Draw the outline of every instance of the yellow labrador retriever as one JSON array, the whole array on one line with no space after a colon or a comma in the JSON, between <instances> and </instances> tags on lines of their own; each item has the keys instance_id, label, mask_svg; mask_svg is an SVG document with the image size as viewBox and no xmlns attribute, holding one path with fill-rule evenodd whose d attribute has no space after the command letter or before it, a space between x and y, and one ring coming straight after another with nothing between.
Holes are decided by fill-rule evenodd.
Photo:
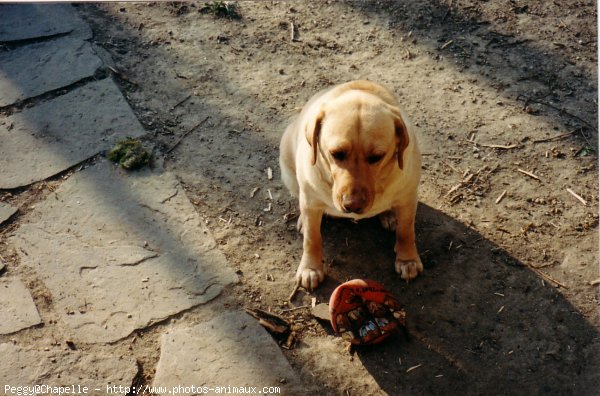
<instances>
[{"instance_id":1,"label":"yellow labrador retriever","mask_svg":"<svg viewBox=\"0 0 600 396\"><path fill-rule=\"evenodd\" d=\"M323 214L354 219L361 219L379 215L384 227L396 230L396 253L395 270L407 281L414 278L424 270L415 243L414 226L417 203L417 190L420 178L421 157L415 135L407 118L401 111L393 94L381 86L368 81L352 81L319 93L306 104L300 114L287 128L282 138L280 148L280 163L283 181L292 194L299 198L300 214L298 226L303 233L303 254L296 274L297 282L307 290L314 290L325 278L320 227Z\"/></svg>"}]
</instances>

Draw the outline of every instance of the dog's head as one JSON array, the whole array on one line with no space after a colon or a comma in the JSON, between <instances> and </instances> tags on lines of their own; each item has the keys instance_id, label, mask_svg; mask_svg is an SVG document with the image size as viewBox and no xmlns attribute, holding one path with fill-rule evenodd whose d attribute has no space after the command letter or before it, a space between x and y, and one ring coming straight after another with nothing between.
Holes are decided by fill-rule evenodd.
<instances>
[{"instance_id":1,"label":"dog's head","mask_svg":"<svg viewBox=\"0 0 600 396\"><path fill-rule=\"evenodd\" d=\"M350 90L337 97L315 107L308 117L305 128L306 138L312 149L312 162L314 166L324 167L331 176L332 198L337 209L343 212L360 214L367 212L372 206L377 193L381 193L395 167L403 168L403 154L409 143L408 132L399 110L376 95L362 90Z\"/></svg>"}]
</instances>

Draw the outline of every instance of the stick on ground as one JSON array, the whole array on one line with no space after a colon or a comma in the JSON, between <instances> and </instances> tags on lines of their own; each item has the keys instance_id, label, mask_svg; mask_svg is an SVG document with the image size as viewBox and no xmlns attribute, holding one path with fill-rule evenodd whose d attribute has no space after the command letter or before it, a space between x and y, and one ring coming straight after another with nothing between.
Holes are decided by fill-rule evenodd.
<instances>
[{"instance_id":1,"label":"stick on ground","mask_svg":"<svg viewBox=\"0 0 600 396\"><path fill-rule=\"evenodd\" d=\"M584 206L588 206L587 201L579 195L572 190L573 189L567 188L566 187L567 192L568 192L581 202Z\"/></svg>"},{"instance_id":2,"label":"stick on ground","mask_svg":"<svg viewBox=\"0 0 600 396\"><path fill-rule=\"evenodd\" d=\"M527 266L530 268L539 275L543 278L557 285L558 286L565 288L563 289L568 289L568 287L564 284L556 280L538 269L529 265Z\"/></svg>"},{"instance_id":3,"label":"stick on ground","mask_svg":"<svg viewBox=\"0 0 600 396\"><path fill-rule=\"evenodd\" d=\"M297 280L296 284L288 299L288 301L292 301L295 296L297 293L300 287L301 282L299 281L301 280Z\"/></svg>"},{"instance_id":4,"label":"stick on ground","mask_svg":"<svg viewBox=\"0 0 600 396\"><path fill-rule=\"evenodd\" d=\"M300 42L302 41L299 36L299 31L295 23L293 21L289 23L291 24L290 25L291 41L294 42Z\"/></svg>"},{"instance_id":5,"label":"stick on ground","mask_svg":"<svg viewBox=\"0 0 600 396\"><path fill-rule=\"evenodd\" d=\"M544 139L534 140L533 143L540 143L553 141L562 139L569 136L573 135L576 132L574 131L572 132L571 132L563 134L548 138Z\"/></svg>"},{"instance_id":6,"label":"stick on ground","mask_svg":"<svg viewBox=\"0 0 600 396\"><path fill-rule=\"evenodd\" d=\"M195 130L203 125L210 117L211 116L207 116L206 118L196 125L189 130L185 132L171 148L167 150L167 154L172 152L182 141L185 137Z\"/></svg>"},{"instance_id":7,"label":"stick on ground","mask_svg":"<svg viewBox=\"0 0 600 396\"><path fill-rule=\"evenodd\" d=\"M284 309L281 310L282 313L287 312L289 312L302 309L310 309L311 307L311 305L303 305L301 306Z\"/></svg>"},{"instance_id":8,"label":"stick on ground","mask_svg":"<svg viewBox=\"0 0 600 396\"><path fill-rule=\"evenodd\" d=\"M526 175L539 181L541 181L541 179L536 175L530 172L523 170L519 168L517 171Z\"/></svg>"},{"instance_id":9,"label":"stick on ground","mask_svg":"<svg viewBox=\"0 0 600 396\"><path fill-rule=\"evenodd\" d=\"M511 149L520 147L517 144L505 145L488 144L478 143L479 146L490 148L505 149Z\"/></svg>"},{"instance_id":10,"label":"stick on ground","mask_svg":"<svg viewBox=\"0 0 600 396\"><path fill-rule=\"evenodd\" d=\"M501 194L496 200L495 203L498 204L500 203L505 196L507 192L505 189Z\"/></svg>"}]
</instances>

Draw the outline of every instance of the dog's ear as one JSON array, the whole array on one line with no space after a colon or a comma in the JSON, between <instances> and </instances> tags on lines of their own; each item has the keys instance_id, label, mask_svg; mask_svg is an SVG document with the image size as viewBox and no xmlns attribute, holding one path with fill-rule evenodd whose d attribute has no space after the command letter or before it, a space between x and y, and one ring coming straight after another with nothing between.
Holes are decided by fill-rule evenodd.
<instances>
[{"instance_id":1,"label":"dog's ear","mask_svg":"<svg viewBox=\"0 0 600 396\"><path fill-rule=\"evenodd\" d=\"M403 169L403 154L405 150L409 144L409 138L408 131L403 119L400 111L397 107L389 106L394 118L395 131L397 144L397 157L398 165L401 170Z\"/></svg>"},{"instance_id":2,"label":"dog's ear","mask_svg":"<svg viewBox=\"0 0 600 396\"><path fill-rule=\"evenodd\" d=\"M316 165L318 150L318 144L321 128L322 121L324 117L324 113L323 109L319 109L314 111L312 115L308 117L307 122L305 126L305 135L308 143L312 149L312 165Z\"/></svg>"}]
</instances>

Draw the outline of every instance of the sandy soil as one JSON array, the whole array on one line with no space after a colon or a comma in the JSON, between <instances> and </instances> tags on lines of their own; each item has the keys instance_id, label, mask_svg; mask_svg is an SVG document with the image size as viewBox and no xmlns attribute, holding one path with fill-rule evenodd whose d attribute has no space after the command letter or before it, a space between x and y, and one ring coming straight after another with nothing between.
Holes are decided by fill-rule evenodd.
<instances>
[{"instance_id":1,"label":"sandy soil","mask_svg":"<svg viewBox=\"0 0 600 396\"><path fill-rule=\"evenodd\" d=\"M167 168L176 173L242 281L222 297L228 304L274 310L295 323L301 341L285 354L306 383L319 384L326 394L600 394L600 322L597 287L589 283L598 278L597 53L595 2L440 1L428 0L421 2L240 2L240 21L199 12L203 3L79 5L78 9L93 27L95 47L112 66L114 77L149 134L148 140ZM297 205L279 181L278 141L288 121L314 92L331 85L358 78L374 80L393 89L418 128L424 163L417 226L418 244L427 271L408 285L393 273L393 236L381 229L376 220L357 223L327 218L323 226L329 278L312 296L301 292L293 306L327 301L334 287L345 280L366 276L384 283L406 307L410 340L397 337L379 346L348 353L345 343L303 309L285 311L301 249L301 238L285 215L297 212ZM133 350L143 367L142 383L152 381L160 325L137 333L138 341L112 345L115 350ZM297 41L291 40L291 22L298 33ZM585 205L568 192L567 188L583 197ZM176 320L195 317L192 310ZM533 173L537 180L517 170Z\"/></svg>"}]
</instances>

